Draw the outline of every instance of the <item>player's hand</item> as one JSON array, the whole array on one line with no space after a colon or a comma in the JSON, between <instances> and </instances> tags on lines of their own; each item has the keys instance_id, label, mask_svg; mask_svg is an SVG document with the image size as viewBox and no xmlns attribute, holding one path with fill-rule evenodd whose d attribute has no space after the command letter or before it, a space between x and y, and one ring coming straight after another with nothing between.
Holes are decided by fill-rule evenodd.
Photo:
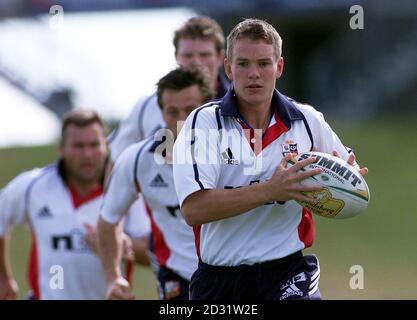
<instances>
[{"instance_id":1,"label":"player's hand","mask_svg":"<svg viewBox=\"0 0 417 320\"><path fill-rule=\"evenodd\" d=\"M130 261L134 261L135 257L133 249L133 246L131 238L126 234L122 233L121 237L122 249L122 258L125 260ZM98 253L97 238L97 233L96 228L91 225L87 223L84 223L84 226L87 232L85 239L88 245L91 249L91 250L97 254Z\"/></svg>"},{"instance_id":2,"label":"player's hand","mask_svg":"<svg viewBox=\"0 0 417 320\"><path fill-rule=\"evenodd\" d=\"M97 235L96 228L93 226L87 223L84 223L84 227L85 227L87 233L85 237L85 240L86 242L93 252L97 254L98 253L97 244Z\"/></svg>"},{"instance_id":3,"label":"player's hand","mask_svg":"<svg viewBox=\"0 0 417 320\"><path fill-rule=\"evenodd\" d=\"M299 183L305 179L321 173L321 169L319 168L311 170L307 172L300 171L300 169L314 162L317 160L313 157L298 162L290 168L287 169L288 161L296 155L294 154L289 154L283 158L271 179L266 182L268 184L267 188L269 193L268 197L273 201L282 201L293 200L302 201L310 203L317 203L318 200L312 197L303 194L303 192L316 191L320 191L324 188L321 186L305 186Z\"/></svg>"},{"instance_id":4,"label":"player's hand","mask_svg":"<svg viewBox=\"0 0 417 320\"><path fill-rule=\"evenodd\" d=\"M127 234L123 233L122 234L122 259L133 262L135 260L135 256L133 248L133 244L131 239Z\"/></svg>"},{"instance_id":5,"label":"player's hand","mask_svg":"<svg viewBox=\"0 0 417 320\"><path fill-rule=\"evenodd\" d=\"M0 280L0 300L13 300L17 299L17 297L19 289L16 281L12 278L10 278L6 279Z\"/></svg>"},{"instance_id":6,"label":"player's hand","mask_svg":"<svg viewBox=\"0 0 417 320\"><path fill-rule=\"evenodd\" d=\"M120 276L108 285L107 293L106 295L106 299L111 300L134 300L134 297L135 298L131 292L131 288L129 282L124 278Z\"/></svg>"},{"instance_id":7,"label":"player's hand","mask_svg":"<svg viewBox=\"0 0 417 320\"><path fill-rule=\"evenodd\" d=\"M367 167L360 168L358 164L356 162L356 158L354 153L352 152L349 156L347 160L347 163L356 168L362 176L367 174L369 170L368 169ZM332 155L340 158L340 156L337 150L333 150L332 153Z\"/></svg>"}]
</instances>

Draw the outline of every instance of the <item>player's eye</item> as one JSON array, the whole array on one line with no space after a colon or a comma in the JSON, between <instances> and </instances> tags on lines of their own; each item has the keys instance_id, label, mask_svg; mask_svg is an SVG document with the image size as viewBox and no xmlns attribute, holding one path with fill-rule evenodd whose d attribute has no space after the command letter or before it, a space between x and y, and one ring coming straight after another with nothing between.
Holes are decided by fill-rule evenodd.
<instances>
[{"instance_id":1,"label":"player's eye","mask_svg":"<svg viewBox=\"0 0 417 320\"><path fill-rule=\"evenodd\" d=\"M212 54L209 52L202 52L204 53L200 53L200 57L203 58L207 58L211 56Z\"/></svg>"},{"instance_id":2,"label":"player's eye","mask_svg":"<svg viewBox=\"0 0 417 320\"><path fill-rule=\"evenodd\" d=\"M236 64L240 67L244 67L248 66L248 62L244 61L241 61Z\"/></svg>"},{"instance_id":3,"label":"player's eye","mask_svg":"<svg viewBox=\"0 0 417 320\"><path fill-rule=\"evenodd\" d=\"M179 113L176 109L169 109L167 112L168 115L172 117L177 117Z\"/></svg>"},{"instance_id":4,"label":"player's eye","mask_svg":"<svg viewBox=\"0 0 417 320\"><path fill-rule=\"evenodd\" d=\"M271 64L270 61L262 61L258 64L262 67L265 67L270 65Z\"/></svg>"},{"instance_id":5,"label":"player's eye","mask_svg":"<svg viewBox=\"0 0 417 320\"><path fill-rule=\"evenodd\" d=\"M80 143L75 143L74 142L73 147L77 149L82 149L84 146L84 144Z\"/></svg>"}]
</instances>

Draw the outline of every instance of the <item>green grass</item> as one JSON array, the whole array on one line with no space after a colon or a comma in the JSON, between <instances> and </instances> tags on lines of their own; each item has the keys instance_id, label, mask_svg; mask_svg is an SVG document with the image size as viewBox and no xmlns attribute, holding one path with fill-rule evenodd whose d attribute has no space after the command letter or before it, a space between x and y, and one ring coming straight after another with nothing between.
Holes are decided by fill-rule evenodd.
<instances>
[{"instance_id":1,"label":"green grass","mask_svg":"<svg viewBox=\"0 0 417 320\"><path fill-rule=\"evenodd\" d=\"M417 148L413 147L417 136L417 127L412 120L397 119L386 121L381 120L352 125L331 122L332 126L346 145L353 148L361 165L369 167L370 171L366 177L371 193L371 200L368 210L360 216L346 220L337 220L315 217L316 227L316 239L313 247L305 252L318 254L321 266L321 291L324 299L417 299L417 270L417 256L415 247L417 242L417 171L412 166L417 158ZM0 187L22 170L43 165L54 160L55 154L53 147L39 147L37 148L11 149L0 150ZM24 228L20 227L14 231L12 245L12 259L14 271L21 288L21 297L25 290L25 276L26 260L29 241L28 234ZM134 280L134 292L139 299L156 299L155 278L149 269L137 268ZM348 284L353 275L348 272L353 265L361 265L364 271L364 290L352 290Z\"/></svg>"}]
</instances>

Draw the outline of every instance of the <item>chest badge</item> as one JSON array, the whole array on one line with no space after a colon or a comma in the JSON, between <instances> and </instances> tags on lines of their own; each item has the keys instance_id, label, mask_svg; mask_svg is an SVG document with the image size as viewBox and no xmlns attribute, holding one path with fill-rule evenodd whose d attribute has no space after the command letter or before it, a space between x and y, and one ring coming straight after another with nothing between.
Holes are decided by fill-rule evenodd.
<instances>
[{"instance_id":1,"label":"chest badge","mask_svg":"<svg viewBox=\"0 0 417 320\"><path fill-rule=\"evenodd\" d=\"M290 153L298 154L298 150L297 143L295 143L291 140L287 140L286 142L282 144L283 151L282 152L282 153L284 157Z\"/></svg>"}]
</instances>

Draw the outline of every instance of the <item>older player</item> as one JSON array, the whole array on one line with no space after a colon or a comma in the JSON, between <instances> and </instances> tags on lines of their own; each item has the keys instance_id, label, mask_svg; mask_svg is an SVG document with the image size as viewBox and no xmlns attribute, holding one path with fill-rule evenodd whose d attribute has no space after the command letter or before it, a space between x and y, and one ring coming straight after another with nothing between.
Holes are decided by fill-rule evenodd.
<instances>
[{"instance_id":1,"label":"older player","mask_svg":"<svg viewBox=\"0 0 417 320\"><path fill-rule=\"evenodd\" d=\"M8 254L8 235L13 226L26 222L30 227L33 239L28 272L29 285L34 299L105 299L106 283L104 273L99 259L95 252L95 228L102 200L103 188L103 178L108 156L103 121L94 111L78 110L70 113L64 119L62 129L62 137L59 147L60 158L56 163L41 169L35 169L21 174L11 181L0 193L0 299L13 299L17 297L18 287L13 277ZM132 259L132 252L125 251L124 257ZM126 232L129 226L125 225Z\"/></svg>"},{"instance_id":2,"label":"older player","mask_svg":"<svg viewBox=\"0 0 417 320\"><path fill-rule=\"evenodd\" d=\"M299 181L319 173L320 169L309 172L298 171L304 166L310 163L315 159L304 160L287 170L286 165L292 154L285 153L290 149L293 153L314 150L331 153L335 148L343 159L348 159L348 152L319 112L310 106L301 104L285 96L275 89L275 81L281 77L284 63L281 53L282 40L276 30L266 22L249 18L238 24L228 36L225 70L234 85L223 99L195 110L187 119L174 147L174 179L181 208L187 222L194 226L197 249L200 259L199 268L193 275L190 286L190 299L318 299L319 263L314 255L303 256L302 250L312 245L314 234L314 228L311 213L303 209L295 200L315 202L314 198L304 195L304 191L314 191L320 188L302 186Z\"/></svg>"}]
</instances>

